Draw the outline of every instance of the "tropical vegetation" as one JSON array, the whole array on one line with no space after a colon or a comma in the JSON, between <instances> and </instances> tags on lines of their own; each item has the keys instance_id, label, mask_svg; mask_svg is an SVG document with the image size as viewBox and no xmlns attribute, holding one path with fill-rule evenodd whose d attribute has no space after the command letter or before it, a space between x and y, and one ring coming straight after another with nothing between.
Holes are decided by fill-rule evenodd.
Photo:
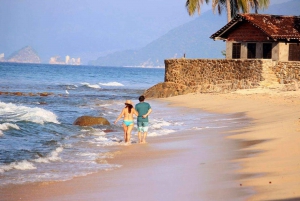
<instances>
[{"instance_id":1,"label":"tropical vegetation","mask_svg":"<svg viewBox=\"0 0 300 201\"><path fill-rule=\"evenodd\" d=\"M225 8L227 12L227 17L228 23L236 14L241 13L248 13L253 10L256 13L258 13L258 10L267 8L269 6L270 0L212 0L212 7L214 12L217 9L220 15ZM190 16L195 14L196 10L200 15L201 6L204 2L208 4L210 0L187 0L186 3L186 7L188 12Z\"/></svg>"}]
</instances>

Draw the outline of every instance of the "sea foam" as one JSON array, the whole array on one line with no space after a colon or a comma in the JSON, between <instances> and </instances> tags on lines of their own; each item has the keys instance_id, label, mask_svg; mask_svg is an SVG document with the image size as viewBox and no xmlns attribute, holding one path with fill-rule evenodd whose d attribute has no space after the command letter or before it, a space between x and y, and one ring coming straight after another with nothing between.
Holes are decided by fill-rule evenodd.
<instances>
[{"instance_id":1,"label":"sea foam","mask_svg":"<svg viewBox=\"0 0 300 201\"><path fill-rule=\"evenodd\" d=\"M4 124L0 124L0 136L3 135L3 132L1 131L8 130L11 128L18 130L20 130L19 126L15 124L9 123L2 123Z\"/></svg>"},{"instance_id":2,"label":"sea foam","mask_svg":"<svg viewBox=\"0 0 300 201\"><path fill-rule=\"evenodd\" d=\"M30 108L32 107L21 106L14 104L10 103L6 103L0 102L0 121L8 121L13 122L24 121L35 122L33 123L43 124L46 122L50 122L58 124L60 124L57 119L57 117L53 112L40 108L36 107ZM16 128L15 125L14 128Z\"/></svg>"},{"instance_id":3,"label":"sea foam","mask_svg":"<svg viewBox=\"0 0 300 201\"><path fill-rule=\"evenodd\" d=\"M63 160L59 157L59 152L60 154L63 150L63 148L61 147L59 147L57 148L46 156L47 157L41 157L37 159L34 160L35 162L40 163L47 163L55 161L59 161Z\"/></svg>"},{"instance_id":4,"label":"sea foam","mask_svg":"<svg viewBox=\"0 0 300 201\"><path fill-rule=\"evenodd\" d=\"M107 83L99 83L100 85L107 86L124 86L124 85L118 82L109 82Z\"/></svg>"},{"instance_id":5,"label":"sea foam","mask_svg":"<svg viewBox=\"0 0 300 201\"><path fill-rule=\"evenodd\" d=\"M81 83L82 85L88 87L89 88L100 89L101 87L100 86L96 84L92 84L84 82L85 83Z\"/></svg>"},{"instance_id":6,"label":"sea foam","mask_svg":"<svg viewBox=\"0 0 300 201\"><path fill-rule=\"evenodd\" d=\"M33 165L34 164L26 160L22 160L24 161L17 162L13 162L7 165L4 165L0 166L0 173L4 173L5 172L13 169L20 170L30 170L35 169L37 168Z\"/></svg>"},{"instance_id":7,"label":"sea foam","mask_svg":"<svg viewBox=\"0 0 300 201\"><path fill-rule=\"evenodd\" d=\"M154 129L160 129L164 126L170 126L171 124L172 123L163 120L159 120L155 119L151 122L151 127Z\"/></svg>"}]
</instances>

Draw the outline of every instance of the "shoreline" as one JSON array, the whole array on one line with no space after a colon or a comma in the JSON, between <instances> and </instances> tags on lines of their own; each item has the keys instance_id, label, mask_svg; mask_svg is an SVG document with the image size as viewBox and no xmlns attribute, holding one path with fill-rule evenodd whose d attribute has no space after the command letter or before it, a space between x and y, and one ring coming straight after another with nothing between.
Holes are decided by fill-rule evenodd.
<instances>
[{"instance_id":1,"label":"shoreline","mask_svg":"<svg viewBox=\"0 0 300 201\"><path fill-rule=\"evenodd\" d=\"M234 140L229 140L225 138L228 131L234 130L234 124L231 128L216 128L196 130L183 130L172 134L147 138L149 143L145 144L133 144L129 146L115 147L113 153L114 157L106 160L109 164L115 164L123 166L109 171L103 171L61 182L41 182L19 185L11 185L0 188L0 192L3 197L4 201L19 200L39 200L43 201L50 200L119 200L123 194L122 200L175 200L225 200L245 200L253 191L249 188L241 188L236 178L237 176L234 172L238 168L238 164L232 161L241 156L237 151L240 145ZM196 115L188 113L184 107L175 108L176 113L182 115ZM165 103L161 103L162 107L167 107L172 111L174 110ZM218 193L214 193L217 189Z\"/></svg>"},{"instance_id":2,"label":"shoreline","mask_svg":"<svg viewBox=\"0 0 300 201\"><path fill-rule=\"evenodd\" d=\"M300 164L299 160L300 152L300 120L300 92L279 92L274 90L256 89L254 90L244 90L226 94L190 94L157 100L168 104L171 107L182 107L193 108L216 113L245 113L247 117L251 119L250 125L243 128L229 130L224 129L212 137L214 131L181 131L174 135L161 136L153 138L148 138L148 144L136 144L122 147L120 151L116 152L114 158L106 160L110 163L119 164L123 167L109 171L104 171L62 182L49 182L20 185L14 185L4 188L0 188L2 199L7 200L73 200L162 200L230 200L295 200L300 199Z\"/></svg>"}]
</instances>

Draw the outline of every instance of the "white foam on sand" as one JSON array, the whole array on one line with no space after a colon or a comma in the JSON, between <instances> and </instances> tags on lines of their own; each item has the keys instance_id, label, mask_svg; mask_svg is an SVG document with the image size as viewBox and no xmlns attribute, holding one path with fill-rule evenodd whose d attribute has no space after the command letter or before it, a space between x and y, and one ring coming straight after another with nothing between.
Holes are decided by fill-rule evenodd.
<instances>
[{"instance_id":1,"label":"white foam on sand","mask_svg":"<svg viewBox=\"0 0 300 201\"><path fill-rule=\"evenodd\" d=\"M168 134L176 132L175 130L167 129L163 129L163 130L151 132L149 132L147 136L152 137L165 135L169 135Z\"/></svg>"},{"instance_id":2,"label":"white foam on sand","mask_svg":"<svg viewBox=\"0 0 300 201\"><path fill-rule=\"evenodd\" d=\"M162 119L154 119L152 123L151 121L151 128L156 129L163 129L161 128L165 126L169 126L172 124L169 122L165 121Z\"/></svg>"}]
</instances>

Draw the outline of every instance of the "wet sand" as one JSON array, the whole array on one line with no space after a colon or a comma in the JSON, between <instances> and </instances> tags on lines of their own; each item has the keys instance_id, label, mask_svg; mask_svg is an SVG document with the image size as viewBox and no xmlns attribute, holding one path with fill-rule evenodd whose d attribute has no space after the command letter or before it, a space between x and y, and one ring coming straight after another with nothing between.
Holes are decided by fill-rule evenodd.
<instances>
[{"instance_id":1,"label":"wet sand","mask_svg":"<svg viewBox=\"0 0 300 201\"><path fill-rule=\"evenodd\" d=\"M1 200L60 200L154 200L196 200L285 200L300 200L300 113L300 92L280 92L269 90L258 89L256 90L247 90L226 94L190 94L160 100L171 103L171 106L182 106L203 109L210 112L227 113L244 113L252 120L250 125L242 129L226 130L214 130L184 131L176 134L152 138L148 138L148 144L133 144L115 152L115 157L107 161L110 163L123 165L122 167L114 170L104 171L86 176L75 178L69 181L8 186L4 188L0 188Z\"/></svg>"},{"instance_id":2,"label":"wet sand","mask_svg":"<svg viewBox=\"0 0 300 201\"><path fill-rule=\"evenodd\" d=\"M104 171L62 182L48 182L20 185L12 185L0 188L1 200L37 200L42 201L83 200L111 200L138 201L168 200L177 201L188 200L192 201L205 200L245 200L253 193L252 189L240 186L236 172L240 165L233 161L242 156L239 150L241 145L238 140L226 139L226 136L230 135L228 127L227 130L223 129L215 129L191 130L158 137L148 137L148 144L133 144L129 146L119 147L115 147L114 157L106 161L111 164L119 164L123 166L113 170Z\"/></svg>"}]
</instances>

